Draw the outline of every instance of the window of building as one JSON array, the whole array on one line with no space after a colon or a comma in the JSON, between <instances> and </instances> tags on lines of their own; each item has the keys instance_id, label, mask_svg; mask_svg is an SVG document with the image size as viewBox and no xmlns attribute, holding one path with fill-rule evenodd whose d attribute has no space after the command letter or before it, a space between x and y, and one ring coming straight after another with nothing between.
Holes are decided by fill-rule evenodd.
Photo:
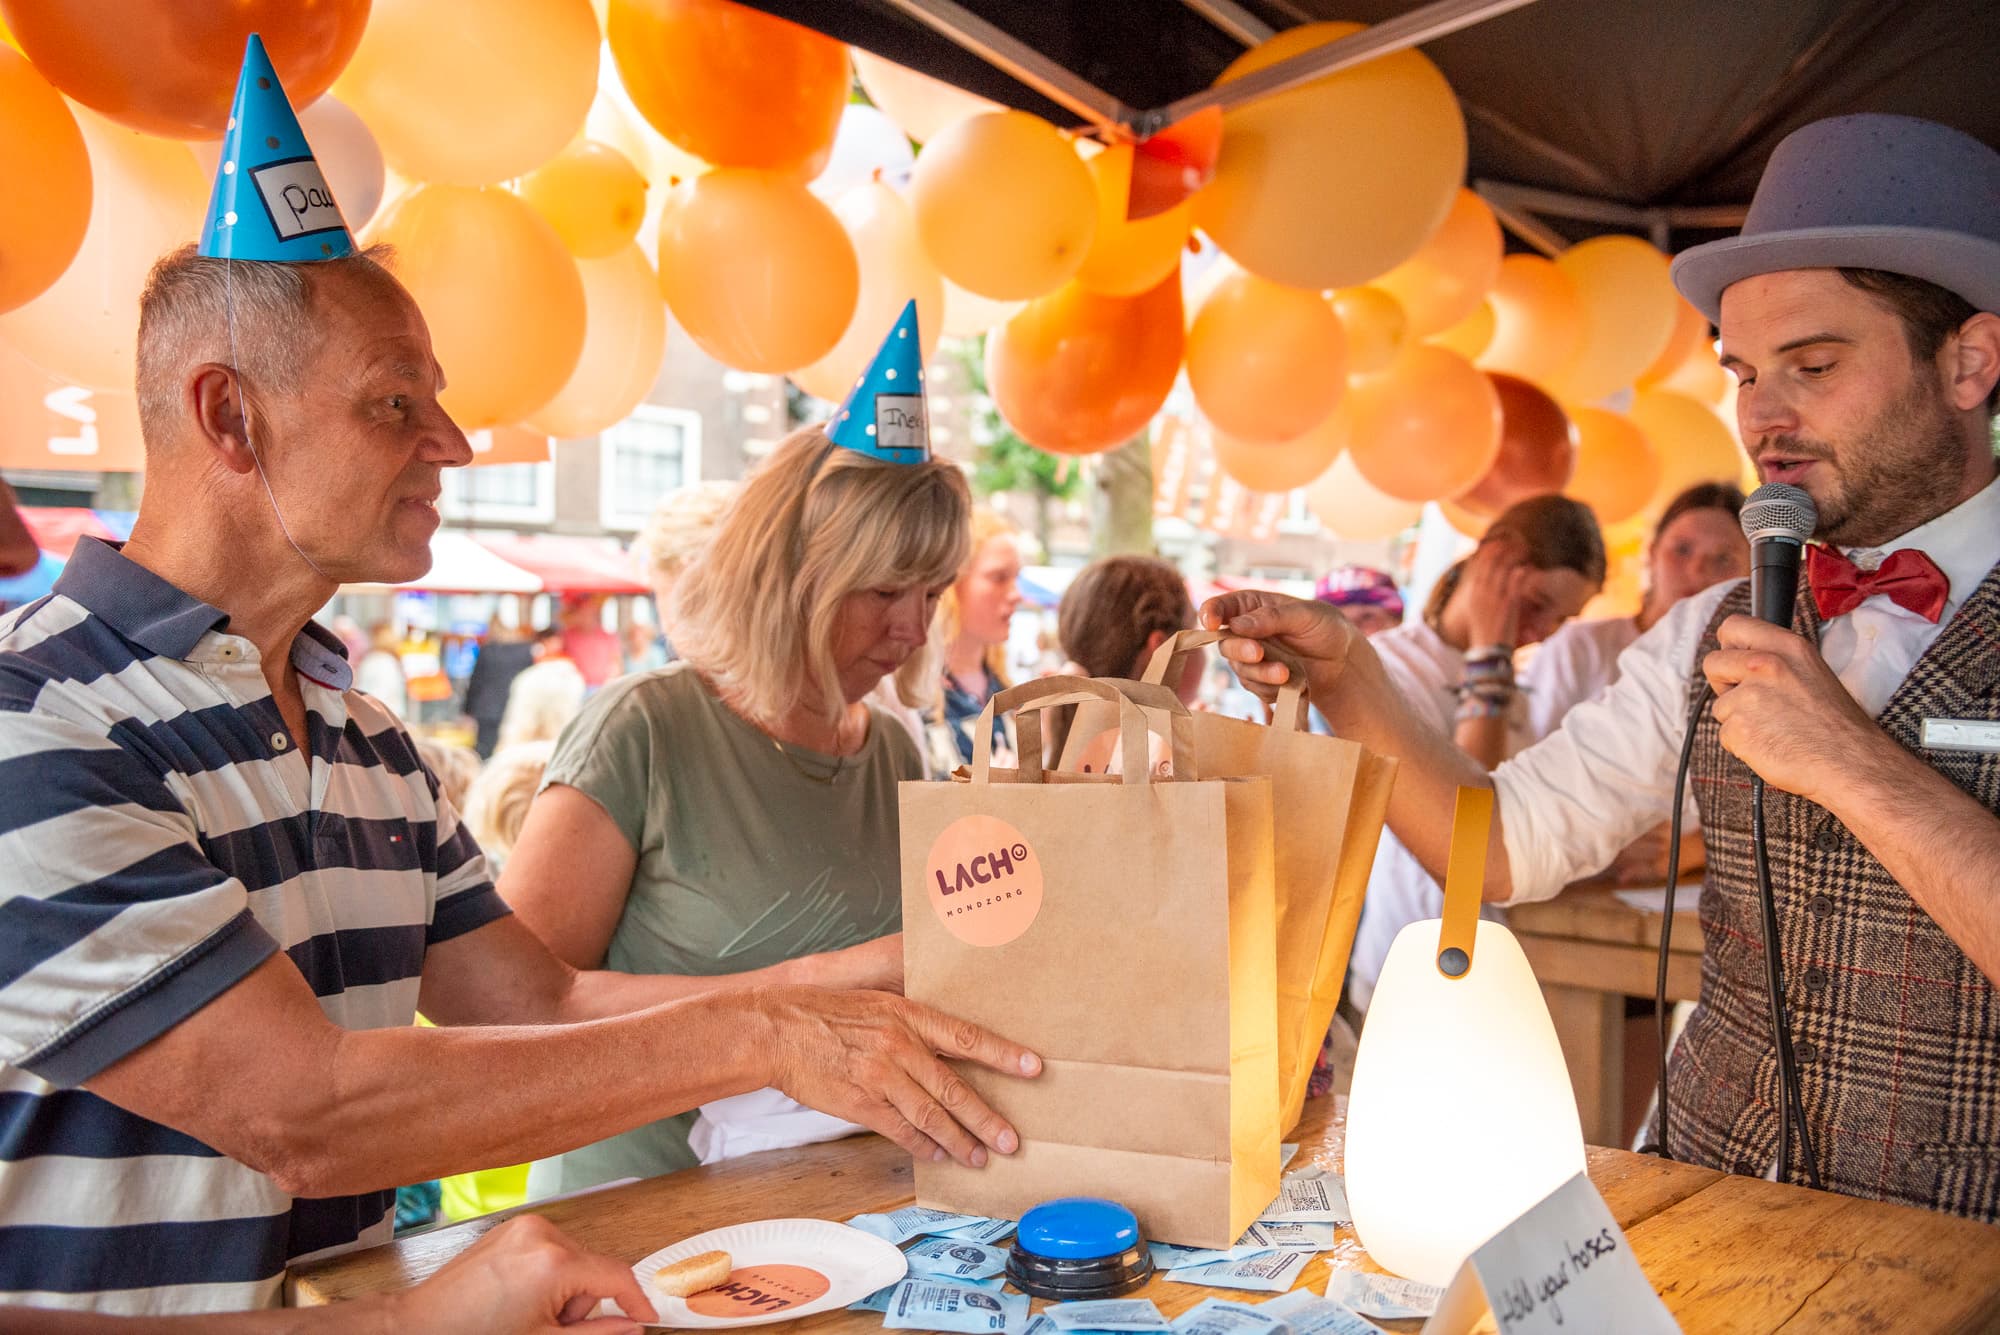
<instances>
[{"instance_id":1,"label":"window of building","mask_svg":"<svg viewBox=\"0 0 2000 1335\"><path fill-rule=\"evenodd\" d=\"M485 522L548 523L554 519L554 464L545 463L503 464L445 469L441 476L443 491L439 508L446 519L476 523Z\"/></svg>"},{"instance_id":2,"label":"window of building","mask_svg":"<svg viewBox=\"0 0 2000 1335\"><path fill-rule=\"evenodd\" d=\"M636 531L644 526L661 497L700 478L701 416L688 410L641 403L630 417L601 433L601 521L608 530Z\"/></svg>"}]
</instances>

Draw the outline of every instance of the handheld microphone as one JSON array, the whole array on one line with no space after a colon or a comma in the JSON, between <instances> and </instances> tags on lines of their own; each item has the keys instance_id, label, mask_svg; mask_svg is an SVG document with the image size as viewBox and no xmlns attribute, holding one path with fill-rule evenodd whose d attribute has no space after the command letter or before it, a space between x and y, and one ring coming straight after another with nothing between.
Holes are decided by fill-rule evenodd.
<instances>
[{"instance_id":1,"label":"handheld microphone","mask_svg":"<svg viewBox=\"0 0 2000 1335\"><path fill-rule=\"evenodd\" d=\"M1747 500L1740 514L1741 529L1751 545L1751 596L1754 617L1788 629L1792 623L1803 547L1817 526L1816 506L1810 495L1799 487L1780 483L1769 483L1759 487Z\"/></svg>"}]
</instances>

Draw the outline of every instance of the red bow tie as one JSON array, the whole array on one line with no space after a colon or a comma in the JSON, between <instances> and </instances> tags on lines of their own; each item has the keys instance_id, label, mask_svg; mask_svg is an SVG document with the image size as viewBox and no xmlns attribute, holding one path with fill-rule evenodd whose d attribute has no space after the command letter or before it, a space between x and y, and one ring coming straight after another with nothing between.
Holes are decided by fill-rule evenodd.
<instances>
[{"instance_id":1,"label":"red bow tie","mask_svg":"<svg viewBox=\"0 0 2000 1335\"><path fill-rule=\"evenodd\" d=\"M1870 596L1880 594L1935 624L1947 603L1949 585L1946 576L1926 554L1916 549L1900 549L1891 553L1875 571L1863 571L1837 550L1813 544L1807 547L1809 585L1822 620L1848 614Z\"/></svg>"}]
</instances>

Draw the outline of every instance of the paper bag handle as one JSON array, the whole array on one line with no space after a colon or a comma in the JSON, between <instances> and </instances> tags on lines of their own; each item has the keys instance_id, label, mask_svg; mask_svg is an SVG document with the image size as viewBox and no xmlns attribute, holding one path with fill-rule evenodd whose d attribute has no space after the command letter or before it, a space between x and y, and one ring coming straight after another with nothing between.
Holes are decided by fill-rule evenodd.
<instances>
[{"instance_id":1,"label":"paper bag handle","mask_svg":"<svg viewBox=\"0 0 2000 1335\"><path fill-rule=\"evenodd\" d=\"M1147 684L1164 686L1167 681L1175 679L1187 654L1225 639L1225 631L1197 630L1181 630L1162 643L1153 654L1141 680ZM1271 725L1283 731L1304 732L1309 730L1308 700L1299 671L1294 667L1285 685L1279 688Z\"/></svg>"},{"instance_id":2,"label":"paper bag handle","mask_svg":"<svg viewBox=\"0 0 2000 1335\"><path fill-rule=\"evenodd\" d=\"M1459 979L1471 971L1495 797L1494 789L1487 787L1460 787L1457 791L1437 955L1437 968L1446 978Z\"/></svg>"},{"instance_id":3,"label":"paper bag handle","mask_svg":"<svg viewBox=\"0 0 2000 1335\"><path fill-rule=\"evenodd\" d=\"M1038 783L1044 780L1040 712L1051 708L1100 702L1119 706L1120 757L1123 783L1149 783L1151 776L1146 740L1150 728L1169 743L1175 777L1196 779L1187 710L1178 698L1164 688L1117 680L1059 676L1034 680L1002 691L989 698L975 727L972 778L974 783L990 783L993 721L996 714L1014 713L1017 721L1020 781ZM1147 709L1160 711L1166 716L1163 724L1150 723Z\"/></svg>"}]
</instances>

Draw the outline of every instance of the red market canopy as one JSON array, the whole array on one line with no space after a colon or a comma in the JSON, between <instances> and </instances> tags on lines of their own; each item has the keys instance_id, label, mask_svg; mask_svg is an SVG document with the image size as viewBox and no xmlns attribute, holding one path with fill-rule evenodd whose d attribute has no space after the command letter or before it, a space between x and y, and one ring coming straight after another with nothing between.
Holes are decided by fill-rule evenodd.
<instances>
[{"instance_id":1,"label":"red market canopy","mask_svg":"<svg viewBox=\"0 0 2000 1335\"><path fill-rule=\"evenodd\" d=\"M636 561L614 540L556 535L512 536L477 535L476 542L505 561L541 579L543 591L553 594L588 593L611 594L645 594L651 588L636 577Z\"/></svg>"}]
</instances>

